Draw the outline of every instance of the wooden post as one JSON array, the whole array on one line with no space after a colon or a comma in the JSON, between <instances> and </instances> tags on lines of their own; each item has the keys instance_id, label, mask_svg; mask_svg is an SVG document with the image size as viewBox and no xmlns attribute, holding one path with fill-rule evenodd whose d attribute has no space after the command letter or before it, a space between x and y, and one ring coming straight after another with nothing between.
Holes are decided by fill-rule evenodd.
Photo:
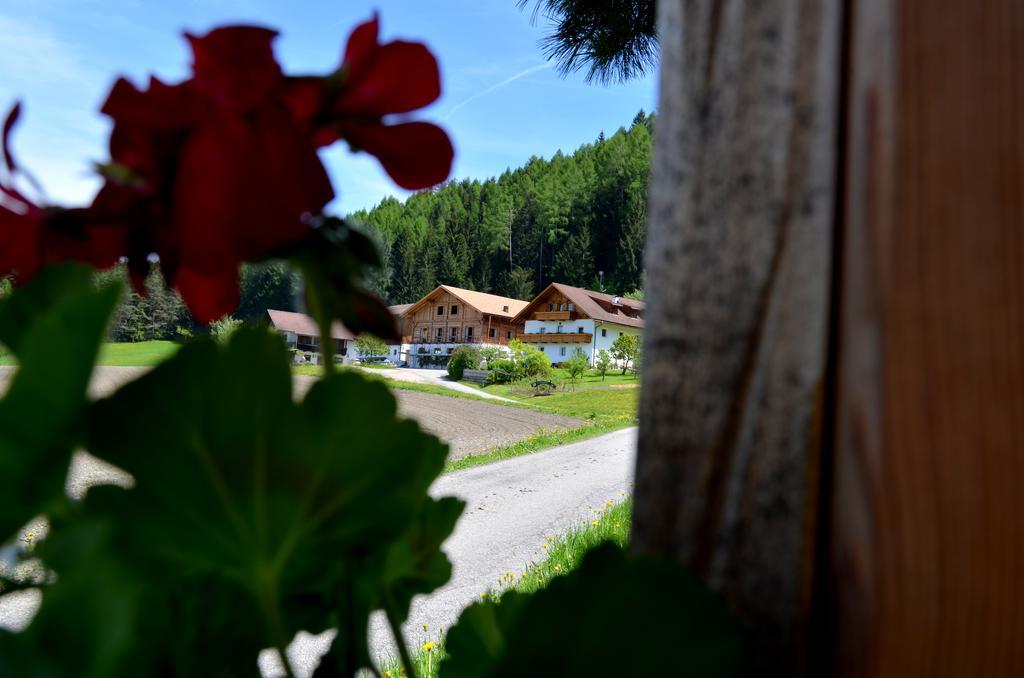
<instances>
[{"instance_id":1,"label":"wooden post","mask_svg":"<svg viewBox=\"0 0 1024 678\"><path fill-rule=\"evenodd\" d=\"M839 376L830 588L835 652L829 675L886 676L1024 676L1024 6L1018 0L856 0L852 14Z\"/></svg>"},{"instance_id":2,"label":"wooden post","mask_svg":"<svg viewBox=\"0 0 1024 678\"><path fill-rule=\"evenodd\" d=\"M754 660L757 673L792 675L803 667L814 561L822 391L826 373L839 114L841 0L658 0L662 77L651 186L646 264L648 291L634 517L634 550L677 557L723 594L754 631Z\"/></svg>"}]
</instances>

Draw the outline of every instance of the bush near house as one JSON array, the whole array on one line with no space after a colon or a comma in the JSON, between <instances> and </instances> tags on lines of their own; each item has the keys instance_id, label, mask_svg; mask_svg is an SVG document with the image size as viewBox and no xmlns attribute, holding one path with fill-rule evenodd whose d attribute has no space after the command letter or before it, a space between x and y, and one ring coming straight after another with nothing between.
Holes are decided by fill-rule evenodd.
<instances>
[{"instance_id":1,"label":"bush near house","mask_svg":"<svg viewBox=\"0 0 1024 678\"><path fill-rule=\"evenodd\" d=\"M360 360L368 360L372 362L377 356L386 356L388 351L388 346L384 341L375 336L368 334L363 334L355 339L355 345L359 353Z\"/></svg>"},{"instance_id":2,"label":"bush near house","mask_svg":"<svg viewBox=\"0 0 1024 678\"><path fill-rule=\"evenodd\" d=\"M457 381L462 379L465 369L476 369L481 362L482 358L480 349L471 345L460 345L454 349L448 360L447 367L448 374L450 378Z\"/></svg>"}]
</instances>

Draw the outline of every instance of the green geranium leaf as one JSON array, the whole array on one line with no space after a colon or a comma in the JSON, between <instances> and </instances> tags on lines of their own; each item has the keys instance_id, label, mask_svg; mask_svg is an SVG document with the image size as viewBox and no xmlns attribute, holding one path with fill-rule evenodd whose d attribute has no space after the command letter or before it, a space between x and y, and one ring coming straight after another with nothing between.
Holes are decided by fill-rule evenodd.
<instances>
[{"instance_id":1,"label":"green geranium leaf","mask_svg":"<svg viewBox=\"0 0 1024 678\"><path fill-rule=\"evenodd\" d=\"M540 666L547 676L630 676L667 675L704 677L740 675L742 654L740 629L716 597L678 565L670 562L631 557L611 543L590 551L576 571L552 581L547 588L534 594L506 593L499 602L477 603L466 609L446 637L446 658L439 673L442 678L473 678L536 675Z\"/></svg>"},{"instance_id":2,"label":"green geranium leaf","mask_svg":"<svg viewBox=\"0 0 1024 678\"><path fill-rule=\"evenodd\" d=\"M98 288L93 285L90 269L69 265L44 269L28 286L17 290L0 304L0 338L18 357L19 365L6 396L0 403L0 542L6 541L31 519L45 512L49 503L63 498L66 475L86 405L86 391L96 356L110 316L121 295L120 284Z\"/></svg>"},{"instance_id":3,"label":"green geranium leaf","mask_svg":"<svg viewBox=\"0 0 1024 678\"><path fill-rule=\"evenodd\" d=\"M447 525L453 504L429 499L426 490L442 469L448 448L410 421L397 420L395 399L384 385L344 372L315 383L302 404L293 403L286 349L280 339L264 330L245 328L234 334L226 348L206 339L187 345L173 358L93 407L90 413L88 450L133 474L133 489L103 488L89 493L84 508L88 516L106 518L116 531L112 543L119 562L147 583L145 609L152 611L140 625L134 655L149 653L149 666L132 665L138 676L172 665L174 675L234 675L254 669L259 649L287 644L299 629L318 632L342 622L353 657L365 662L367 615L382 595L373 588L382 580L373 563L391 563L390 554L410 537L410 526L441 510ZM396 595L434 586L441 572L438 543L394 564ZM238 657L252 657L252 663L237 667Z\"/></svg>"},{"instance_id":4,"label":"green geranium leaf","mask_svg":"<svg viewBox=\"0 0 1024 678\"><path fill-rule=\"evenodd\" d=\"M351 570L348 574L353 587L345 604L339 606L338 623L339 632L315 674L315 678L352 675L351 666L367 666L371 662L365 643L357 646L351 642L355 636L349 628L364 625L370 611L391 606L401 622L407 618L414 595L430 593L445 584L451 577L451 563L439 547L451 533L466 504L452 497L446 497L439 500L430 500L416 517L403 536L371 562L367 562L358 572Z\"/></svg>"}]
</instances>

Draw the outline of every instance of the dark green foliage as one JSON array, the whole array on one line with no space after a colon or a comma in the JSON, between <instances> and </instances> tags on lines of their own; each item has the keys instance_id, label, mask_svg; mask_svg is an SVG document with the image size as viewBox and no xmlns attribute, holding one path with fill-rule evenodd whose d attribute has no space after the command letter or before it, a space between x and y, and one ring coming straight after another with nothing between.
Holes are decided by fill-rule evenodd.
<instances>
[{"instance_id":1,"label":"dark green foliage","mask_svg":"<svg viewBox=\"0 0 1024 678\"><path fill-rule=\"evenodd\" d=\"M361 619L348 661L367 662L366 615L390 599L403 619L413 593L432 590L447 578L447 563L437 547L454 525L461 503L428 499L426 489L442 468L447 448L409 421L397 421L394 398L385 387L351 374L336 374L315 384L301 405L293 404L285 349L278 338L252 328L236 332L226 350L207 340L187 345L172 359L93 408L87 449L133 474L134 488L93 488L72 534L88 521L97 521L109 535L102 560L92 565L100 576L116 568L127 584L112 583L105 594L124 602L123 623L136 625L119 658L139 675L154 675L171 666L173 675L229 675L241 655L255 657L260 648L285 645L300 628L319 632L356 613ZM189 628L198 621L217 631L219 619L247 620L211 635ZM76 595L77 580L54 585L54 599ZM63 548L62 530L49 538ZM143 608L157 613L135 618ZM146 580L145 592L135 585ZM350 586L360 593L352 600Z\"/></svg>"},{"instance_id":2,"label":"dark green foliage","mask_svg":"<svg viewBox=\"0 0 1024 678\"><path fill-rule=\"evenodd\" d=\"M179 294L172 289L168 289L159 266L154 264L144 284L146 295L139 295L128 283L127 269L122 265L95 274L99 283L118 282L123 284L126 291L114 315L109 332L109 337L112 341L129 342L156 340L175 340L179 338L178 328L192 328L193 321Z\"/></svg>"},{"instance_id":3,"label":"dark green foliage","mask_svg":"<svg viewBox=\"0 0 1024 678\"><path fill-rule=\"evenodd\" d=\"M522 167L483 182L465 180L411 196L403 203L388 197L375 208L350 215L353 221L362 223L380 249L385 271L374 279L373 289L394 304L414 302L439 284L450 284L527 300L553 280L585 287L596 286L597 271L605 271L605 289L620 292L642 286L642 258L646 221L646 197L651 151L651 116L640 112L631 126L593 144L584 145L568 156L558 152L549 160L532 158Z\"/></svg>"},{"instance_id":4,"label":"dark green foliage","mask_svg":"<svg viewBox=\"0 0 1024 678\"><path fill-rule=\"evenodd\" d=\"M587 80L605 83L620 82L644 75L656 67L658 56L658 42L656 28L656 0L536 0L533 14L535 22L540 14L554 23L554 30L542 40L542 45L548 58L557 62L559 70L564 74L587 69ZM528 5L530 0L517 0L520 7Z\"/></svg>"},{"instance_id":5,"label":"dark green foliage","mask_svg":"<svg viewBox=\"0 0 1024 678\"><path fill-rule=\"evenodd\" d=\"M86 405L86 388L107 323L121 292L118 284L94 287L91 270L69 265L44 270L29 285L13 294L0 305L0 340L18 359L20 367L0 405L0 544L9 540L18 529L64 496L64 483L73 450L78 443Z\"/></svg>"},{"instance_id":6,"label":"dark green foliage","mask_svg":"<svg viewBox=\"0 0 1024 678\"><path fill-rule=\"evenodd\" d=\"M439 673L444 678L492 678L537 675L539 666L547 676L691 676L705 678L741 675L741 631L722 603L675 562L632 557L610 542L588 553L576 571L553 580L547 588L533 594L505 593L498 604L489 601L469 606L446 637L446 658Z\"/></svg>"},{"instance_id":7,"label":"dark green foliage","mask_svg":"<svg viewBox=\"0 0 1024 678\"><path fill-rule=\"evenodd\" d=\"M454 380L461 380L466 369L477 369L482 360L482 354L478 347L470 345L461 345L456 347L450 356L447 365L447 369L449 377Z\"/></svg>"},{"instance_id":8,"label":"dark green foliage","mask_svg":"<svg viewBox=\"0 0 1024 678\"><path fill-rule=\"evenodd\" d=\"M90 407L84 391L106 321L120 294L116 286L94 288L90 271L63 267L46 271L0 306L0 338L19 357L22 367L0 409L0 490L0 524L5 540L31 518L46 513L52 530L34 553L58 576L44 583L41 609L25 633L0 632L0 674L33 677L175 675L235 676L252 672L260 649L285 646L299 629L317 632L334 627L344 630L324 664L328 675L351 675L357 667L370 665L366 634L369 612L385 608L398 624L406 618L413 595L432 591L450 578L450 565L440 549L462 511L460 500L429 498L426 490L441 471L448 448L413 422L397 419L395 399L386 387L349 373L328 375L315 384L301 404L293 401L286 349L279 338L259 328L242 328L223 346L208 338L190 342L170 360ZM90 452L128 471L135 481L131 488L93 487L80 504L64 498L64 481L72 449L83 444Z\"/></svg>"},{"instance_id":9,"label":"dark green foliage","mask_svg":"<svg viewBox=\"0 0 1024 678\"><path fill-rule=\"evenodd\" d=\"M242 269L239 307L231 316L245 321L254 322L265 321L267 309L294 311L301 292L299 276L284 262L275 261L258 264L244 264Z\"/></svg>"}]
</instances>

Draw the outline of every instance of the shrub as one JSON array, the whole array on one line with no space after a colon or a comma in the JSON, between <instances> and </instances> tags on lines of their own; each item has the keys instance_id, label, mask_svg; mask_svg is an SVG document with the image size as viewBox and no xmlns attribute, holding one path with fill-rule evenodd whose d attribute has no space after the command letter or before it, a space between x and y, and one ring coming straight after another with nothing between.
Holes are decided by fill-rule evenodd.
<instances>
[{"instance_id":1,"label":"shrub","mask_svg":"<svg viewBox=\"0 0 1024 678\"><path fill-rule=\"evenodd\" d=\"M461 380L465 369L476 369L479 365L482 359L480 349L474 346L468 345L462 345L455 348L449 358L447 365L447 369L449 377L454 380Z\"/></svg>"},{"instance_id":2,"label":"shrub","mask_svg":"<svg viewBox=\"0 0 1024 678\"><path fill-rule=\"evenodd\" d=\"M236 331L242 327L243 323L241 320L235 319L229 316L226 316L210 324L210 333L213 338L224 345Z\"/></svg>"},{"instance_id":3,"label":"shrub","mask_svg":"<svg viewBox=\"0 0 1024 678\"><path fill-rule=\"evenodd\" d=\"M553 371L551 361L541 350L517 340L513 340L509 345L515 362L523 377L550 376Z\"/></svg>"},{"instance_id":4,"label":"shrub","mask_svg":"<svg viewBox=\"0 0 1024 678\"><path fill-rule=\"evenodd\" d=\"M489 376L489 383L505 383L518 380L523 376L519 367L515 361L509 358L506 358L492 361L488 366Z\"/></svg>"},{"instance_id":5,"label":"shrub","mask_svg":"<svg viewBox=\"0 0 1024 678\"><path fill-rule=\"evenodd\" d=\"M582 349L576 348L569 360L565 361L563 365L569 376L570 380L573 384L583 376L589 367L589 361Z\"/></svg>"},{"instance_id":6,"label":"shrub","mask_svg":"<svg viewBox=\"0 0 1024 678\"><path fill-rule=\"evenodd\" d=\"M612 367L612 359L607 350L601 349L598 353L595 363L595 366L603 381L605 378L607 371Z\"/></svg>"}]
</instances>

